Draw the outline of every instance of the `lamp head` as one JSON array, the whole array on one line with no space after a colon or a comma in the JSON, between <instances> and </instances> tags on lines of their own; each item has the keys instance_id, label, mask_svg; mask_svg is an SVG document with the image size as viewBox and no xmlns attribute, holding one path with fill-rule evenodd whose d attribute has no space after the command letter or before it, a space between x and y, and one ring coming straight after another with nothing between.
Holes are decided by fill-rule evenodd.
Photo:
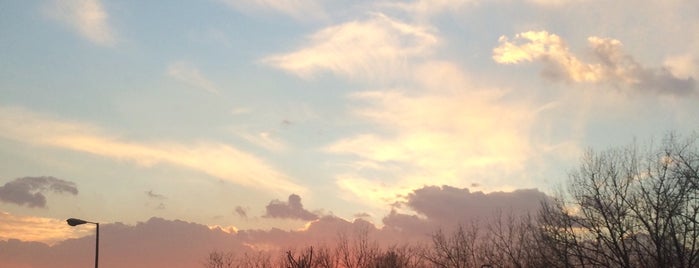
<instances>
[{"instance_id":1,"label":"lamp head","mask_svg":"<svg viewBox=\"0 0 699 268\"><path fill-rule=\"evenodd\" d=\"M71 226L74 226L83 224L88 223L87 221L79 219L74 218L70 218L65 221Z\"/></svg>"}]
</instances>

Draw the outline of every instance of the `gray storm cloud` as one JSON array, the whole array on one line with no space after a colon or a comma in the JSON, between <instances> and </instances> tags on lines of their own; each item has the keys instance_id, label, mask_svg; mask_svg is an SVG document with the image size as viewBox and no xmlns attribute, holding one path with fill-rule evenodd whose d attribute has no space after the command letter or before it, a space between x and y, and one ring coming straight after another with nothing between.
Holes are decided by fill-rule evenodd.
<instances>
[{"instance_id":1,"label":"gray storm cloud","mask_svg":"<svg viewBox=\"0 0 699 268\"><path fill-rule=\"evenodd\" d=\"M301 197L295 194L291 194L288 198L288 202L283 202L278 200L274 200L269 203L266 207L266 212L265 217L277 218L281 218L296 219L305 220L309 221L318 219L317 215L303 208L301 201Z\"/></svg>"},{"instance_id":2,"label":"gray storm cloud","mask_svg":"<svg viewBox=\"0 0 699 268\"><path fill-rule=\"evenodd\" d=\"M13 203L19 205L25 205L29 207L46 207L46 196L43 194L48 191L58 193L66 193L74 195L78 194L76 183L48 176L42 176L40 177L22 177L6 183L0 187L0 201L8 203Z\"/></svg>"}]
</instances>

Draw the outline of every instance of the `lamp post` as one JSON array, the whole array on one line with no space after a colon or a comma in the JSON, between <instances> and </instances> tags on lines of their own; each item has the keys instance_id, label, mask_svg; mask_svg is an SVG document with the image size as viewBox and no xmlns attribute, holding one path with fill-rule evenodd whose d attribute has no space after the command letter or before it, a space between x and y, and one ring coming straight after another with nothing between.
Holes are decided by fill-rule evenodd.
<instances>
[{"instance_id":1,"label":"lamp post","mask_svg":"<svg viewBox=\"0 0 699 268\"><path fill-rule=\"evenodd\" d=\"M99 244L99 223L95 222L91 222L79 219L74 218L70 218L65 221L71 226L75 226L84 224L88 223L97 225L96 226L96 234L95 255L95 268L98 268L98 264Z\"/></svg>"}]
</instances>

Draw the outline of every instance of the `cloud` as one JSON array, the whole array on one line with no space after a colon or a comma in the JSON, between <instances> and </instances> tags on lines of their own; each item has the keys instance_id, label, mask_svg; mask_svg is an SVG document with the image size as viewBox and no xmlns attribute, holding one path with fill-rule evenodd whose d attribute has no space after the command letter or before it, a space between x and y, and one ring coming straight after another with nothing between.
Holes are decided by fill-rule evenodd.
<instances>
[{"instance_id":1,"label":"cloud","mask_svg":"<svg viewBox=\"0 0 699 268\"><path fill-rule=\"evenodd\" d=\"M289 16L297 20L305 21L308 20L319 20L326 19L327 15L322 6L316 0L221 0L222 2L235 9L247 12L252 12L257 10L264 11L275 11Z\"/></svg>"},{"instance_id":2,"label":"cloud","mask_svg":"<svg viewBox=\"0 0 699 268\"><path fill-rule=\"evenodd\" d=\"M680 78L699 77L699 58L696 57L690 54L686 54L684 55L680 55L669 57L665 60L664 64L672 74L674 76Z\"/></svg>"},{"instance_id":3,"label":"cloud","mask_svg":"<svg viewBox=\"0 0 699 268\"><path fill-rule=\"evenodd\" d=\"M349 165L355 168L336 178L339 186L357 196L358 200L378 204L391 203L398 195L423 185L426 178L432 183L456 185L467 185L473 182L472 178L486 179L492 176L504 176L510 172L521 170L533 151L528 135L537 110L526 102L505 101L506 91L494 88L482 88L475 86L457 66L447 62L430 62L419 65L411 75L413 90L396 90L368 91L351 94L350 98L357 103L353 112L360 119L371 123L375 128L373 132L362 133L339 140L325 147L325 152L355 157Z\"/></svg>"},{"instance_id":4,"label":"cloud","mask_svg":"<svg viewBox=\"0 0 699 268\"><path fill-rule=\"evenodd\" d=\"M565 5L566 4L576 3L581 2L588 1L586 0L527 0L527 2L528 2L543 6L552 6L556 7Z\"/></svg>"},{"instance_id":5,"label":"cloud","mask_svg":"<svg viewBox=\"0 0 699 268\"><path fill-rule=\"evenodd\" d=\"M161 142L152 144L126 141L112 135L106 135L103 130L91 125L75 122L65 121L34 113L21 108L0 106L0 137L37 145L57 147L120 160L132 161L143 166L150 166L161 163L168 164L199 171L212 176L244 186L281 193L291 191L303 193L307 190L293 182L291 178L272 167L264 161L253 155L226 144L211 142L201 142L191 145L176 143Z\"/></svg>"},{"instance_id":6,"label":"cloud","mask_svg":"<svg viewBox=\"0 0 699 268\"><path fill-rule=\"evenodd\" d=\"M549 197L544 193L534 189L522 189L509 192L499 192L485 193L478 191L473 193L467 188L458 188L444 185L440 187L436 186L427 186L413 191L407 195L403 201L396 204L418 214L406 214L393 211L382 220L387 228L393 228L415 234L423 233L427 230L435 230L439 228L450 228L460 224L468 224L475 223L486 224L498 217L498 213L519 215L521 216L530 213L534 215L540 207L541 202L547 201Z\"/></svg>"},{"instance_id":7,"label":"cloud","mask_svg":"<svg viewBox=\"0 0 699 268\"><path fill-rule=\"evenodd\" d=\"M509 192L500 192L484 193L479 191L475 192L471 192L468 188L458 188L444 185L440 187L436 186L428 186L418 189L407 195L406 200L403 204L420 214L431 220L446 223L457 223L465 220L478 219L486 219L492 217L495 212L499 210L506 211L510 210L516 213L534 213L539 209L541 202L548 200L546 194L535 189L522 189Z\"/></svg>"},{"instance_id":8,"label":"cloud","mask_svg":"<svg viewBox=\"0 0 699 268\"><path fill-rule=\"evenodd\" d=\"M242 218L246 218L248 217L246 209L240 206L236 206L235 210L234 210L237 215Z\"/></svg>"},{"instance_id":9,"label":"cloud","mask_svg":"<svg viewBox=\"0 0 699 268\"><path fill-rule=\"evenodd\" d=\"M157 202L157 205L155 205L155 209L162 210L164 210L166 207L164 202L160 202L163 200L168 198L164 196L164 195L153 192L153 190L148 190L150 191L146 191L145 193L150 200L153 200ZM146 204L150 206L150 202Z\"/></svg>"},{"instance_id":10,"label":"cloud","mask_svg":"<svg viewBox=\"0 0 699 268\"><path fill-rule=\"evenodd\" d=\"M236 132L235 134L240 137L249 142L255 145L270 151L277 152L281 152L286 150L287 146L285 142L279 138L274 135L273 132L263 131L253 134L246 132L241 130Z\"/></svg>"},{"instance_id":11,"label":"cloud","mask_svg":"<svg viewBox=\"0 0 699 268\"><path fill-rule=\"evenodd\" d=\"M391 8L396 8L400 10L403 10L419 18L427 18L446 11L453 11L470 4L473 5L477 4L480 0L415 0L417 1L405 2L388 2L380 4L380 6L385 6Z\"/></svg>"},{"instance_id":12,"label":"cloud","mask_svg":"<svg viewBox=\"0 0 699 268\"><path fill-rule=\"evenodd\" d=\"M136 268L157 267L170 267L177 268L200 267L203 260L214 250L234 253L238 256L250 254L252 250L265 249L270 256L281 256L282 250L302 247L306 245L318 245L321 241L334 242L339 232L352 234L355 229L377 230L369 223L362 220L351 222L336 217L328 216L313 221L305 230L285 231L279 229L263 230L246 230L235 232L209 227L205 225L177 220L168 220L160 218L154 218L132 225L117 223L100 223L100 250L108 253L100 256L100 265L106 267L132 267ZM42 243L21 241L14 239L0 241L0 259L3 265L16 264L11 267L47 267L64 268L89 266L94 260L87 249L94 247L94 228L69 227L64 220L52 220L53 227L67 230L74 229L85 229L89 235L59 242L50 247ZM0 231L14 226L0 223ZM0 236L9 233L1 232ZM1 221L4 214L0 214ZM47 228L46 231L55 232Z\"/></svg>"},{"instance_id":13,"label":"cloud","mask_svg":"<svg viewBox=\"0 0 699 268\"><path fill-rule=\"evenodd\" d=\"M213 250L234 252L238 257L255 250L266 250L270 256L281 256L286 249L302 248L307 245L337 247L343 237L353 244L357 234L366 235L369 241L386 246L414 243L431 243L429 234L439 229L448 229L459 223L469 224L472 220L480 219L483 224L496 215L496 210L500 209L504 212L513 211L520 214L533 211L546 196L537 190L519 190L511 192L497 192L486 194L448 186L426 186L412 191L403 197L399 205L414 214L401 213L394 209L383 218L384 227L380 228L361 218L350 221L334 216L315 217L303 229L287 231L275 228L268 230L238 230L234 227L223 229L185 221L154 218L132 225L117 223L100 223L100 249L108 253L99 260L106 267L196 267ZM85 249L94 245L94 228L69 228L63 220L13 216L6 213L0 213L0 258L3 264L19 264L31 267L74 267L87 266L91 262L90 255L85 255ZM282 204L275 208L294 215L309 213L302 208L299 195L291 195L288 202L273 201L269 204ZM41 243L13 240L21 237L26 241L45 241L47 237L77 237L71 231L79 233L82 237L58 242L49 247ZM40 232L46 232L46 237L41 237Z\"/></svg>"},{"instance_id":14,"label":"cloud","mask_svg":"<svg viewBox=\"0 0 699 268\"><path fill-rule=\"evenodd\" d=\"M385 81L403 74L408 66L407 60L413 58L420 58L430 53L437 40L428 28L407 24L388 17L382 14L374 14L368 19L361 21L353 21L329 27L319 31L309 37L309 41L306 47L290 53L269 56L261 61L265 63L287 71L307 79L311 78L316 74L327 70L337 75L349 78L358 78L376 81Z\"/></svg>"},{"instance_id":15,"label":"cloud","mask_svg":"<svg viewBox=\"0 0 699 268\"><path fill-rule=\"evenodd\" d=\"M92 230L79 228L73 228L67 225L64 219L58 219L38 217L13 215L9 213L0 211L0 240L17 239L25 241L33 241L45 243L52 245L57 242L67 239L81 237L89 234L93 232Z\"/></svg>"},{"instance_id":16,"label":"cloud","mask_svg":"<svg viewBox=\"0 0 699 268\"><path fill-rule=\"evenodd\" d=\"M82 36L95 44L108 46L113 45L116 41L115 35L108 23L108 15L102 4L99 0L52 0L49 4L45 6L45 11L48 16L64 23L76 30Z\"/></svg>"},{"instance_id":17,"label":"cloud","mask_svg":"<svg viewBox=\"0 0 699 268\"><path fill-rule=\"evenodd\" d=\"M306 210L301 203L301 197L295 194L291 194L288 198L288 202L283 202L278 200L274 200L269 203L266 207L266 212L264 217L296 219L309 221L318 219L317 215Z\"/></svg>"},{"instance_id":18,"label":"cloud","mask_svg":"<svg viewBox=\"0 0 699 268\"><path fill-rule=\"evenodd\" d=\"M148 197L152 199L163 200L161 199L166 199L168 198L161 194L154 193L153 190L150 190L145 192Z\"/></svg>"},{"instance_id":19,"label":"cloud","mask_svg":"<svg viewBox=\"0 0 699 268\"><path fill-rule=\"evenodd\" d=\"M166 74L174 79L194 88L201 89L214 94L218 94L219 92L216 85L208 79L195 67L188 63L184 62L176 62L169 65L167 69Z\"/></svg>"},{"instance_id":20,"label":"cloud","mask_svg":"<svg viewBox=\"0 0 699 268\"><path fill-rule=\"evenodd\" d=\"M48 191L59 193L66 193L76 195L78 194L77 186L72 182L52 177L22 177L6 183L2 186L0 186L0 201L8 203L13 203L19 205L26 205L29 207L46 207L46 198L43 194Z\"/></svg>"},{"instance_id":21,"label":"cloud","mask_svg":"<svg viewBox=\"0 0 699 268\"><path fill-rule=\"evenodd\" d=\"M584 62L570 52L568 46L559 36L543 31L531 31L517 34L511 42L505 35L499 38L500 45L493 50L493 59L497 62L503 64L514 64L525 62L541 61L545 65L543 75L553 80L565 80L575 82L604 83L663 94L686 95L695 91L695 81L692 77L684 78L679 78L666 68L648 68L643 66L632 57L622 51L622 43L618 40L593 36L588 38L588 43L597 62L593 63Z\"/></svg>"},{"instance_id":22,"label":"cloud","mask_svg":"<svg viewBox=\"0 0 699 268\"><path fill-rule=\"evenodd\" d=\"M152 218L145 222L140 222L135 225L127 225L119 223L100 223L100 250L108 253L100 256L100 266L110 267L199 267L210 251L217 250L230 250L236 252L245 252L249 247L245 246L236 236L220 229L212 229L204 225L176 220L166 220L158 218ZM90 235L76 239L69 239L58 243L50 247L41 244L24 242L14 240L0 241L0 259L4 263L19 263L33 267L80 267L89 266L94 260L87 249L94 247L94 228L84 227L71 227L75 229L86 229ZM54 227L69 227L63 220Z\"/></svg>"}]
</instances>

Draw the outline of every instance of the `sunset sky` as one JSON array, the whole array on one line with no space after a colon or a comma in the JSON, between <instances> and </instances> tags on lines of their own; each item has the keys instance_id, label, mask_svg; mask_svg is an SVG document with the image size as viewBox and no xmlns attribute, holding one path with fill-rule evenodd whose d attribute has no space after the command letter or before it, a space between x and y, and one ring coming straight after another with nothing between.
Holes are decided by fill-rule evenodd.
<instances>
[{"instance_id":1,"label":"sunset sky","mask_svg":"<svg viewBox=\"0 0 699 268\"><path fill-rule=\"evenodd\" d=\"M431 219L435 200L448 196L484 208L513 196L551 194L562 185L584 151L658 140L670 131L688 136L699 129L699 4L694 0L488 0L376 1L264 0L145 1L51 0L47 1L3 1L0 5L0 241L15 239L49 244L93 234L91 227L70 228L64 221L70 217L134 227L154 217L165 222L184 222L229 230L307 230L309 223L329 215L352 223L358 217L379 228L394 223L398 215Z\"/></svg>"}]
</instances>

